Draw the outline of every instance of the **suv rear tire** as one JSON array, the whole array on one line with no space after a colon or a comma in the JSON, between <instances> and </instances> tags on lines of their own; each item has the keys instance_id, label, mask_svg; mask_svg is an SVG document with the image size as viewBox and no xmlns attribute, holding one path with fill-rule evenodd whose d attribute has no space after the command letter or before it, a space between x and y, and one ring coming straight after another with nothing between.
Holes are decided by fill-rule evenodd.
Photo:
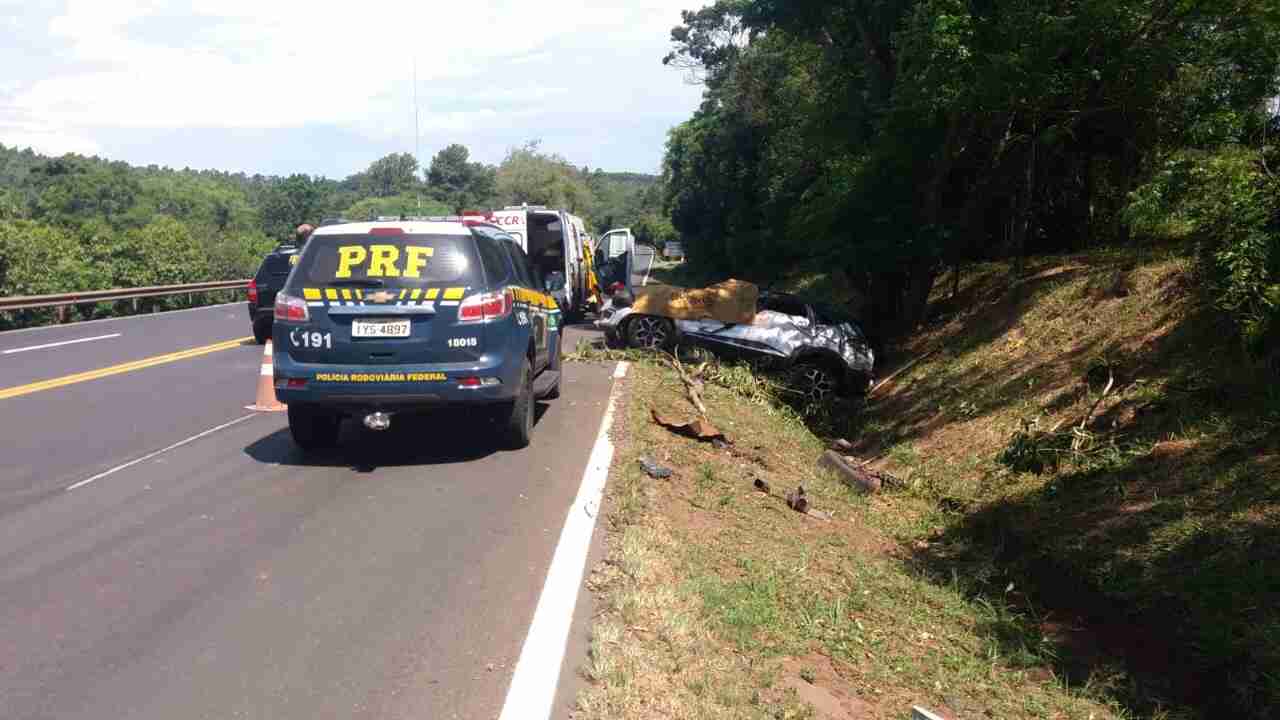
<instances>
[{"instance_id":1,"label":"suv rear tire","mask_svg":"<svg viewBox=\"0 0 1280 720\"><path fill-rule=\"evenodd\" d=\"M315 410L291 404L288 408L288 421L290 432L295 443L302 449L307 451L331 448L337 445L340 429L341 417L333 413Z\"/></svg>"},{"instance_id":2,"label":"suv rear tire","mask_svg":"<svg viewBox=\"0 0 1280 720\"><path fill-rule=\"evenodd\" d=\"M535 400L533 390L532 368L528 358L524 359L520 380L520 388L516 398L504 412L503 425L503 434L510 449L522 449L530 444L534 422Z\"/></svg>"},{"instance_id":3,"label":"suv rear tire","mask_svg":"<svg viewBox=\"0 0 1280 720\"><path fill-rule=\"evenodd\" d=\"M271 317L258 318L253 323L253 332L255 341L260 345L264 344L271 338L273 321Z\"/></svg>"}]
</instances>

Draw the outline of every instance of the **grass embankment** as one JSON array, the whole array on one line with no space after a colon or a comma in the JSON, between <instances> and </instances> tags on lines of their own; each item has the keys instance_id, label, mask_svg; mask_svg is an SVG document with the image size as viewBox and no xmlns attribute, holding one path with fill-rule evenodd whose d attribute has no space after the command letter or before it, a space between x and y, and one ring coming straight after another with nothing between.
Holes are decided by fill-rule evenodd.
<instances>
[{"instance_id":1,"label":"grass embankment","mask_svg":"<svg viewBox=\"0 0 1280 720\"><path fill-rule=\"evenodd\" d=\"M736 444L728 451L672 435L649 420L649 407L692 414L673 373L653 363L635 366L612 493L610 559L592 579L603 600L581 706L585 717L900 717L916 702L953 717L1165 717L1270 716L1280 700L1280 573L1273 569L1280 545L1280 393L1274 378L1236 353L1227 328L1199 297L1190 261L1177 256L1098 255L1036 259L1014 283L1003 264L967 269L957 299L949 298L950 282L934 299L932 323L882 365L882 373L933 350L938 351L883 388L863 411L836 418L863 458L900 478L903 485L866 499L813 469L831 422L803 421L757 392L741 371L706 390L710 415ZM794 513L779 499L752 490L754 477L766 478L777 496L803 482L815 507L836 514L830 524ZM650 480L637 467L642 454L675 468L672 480ZM806 275L795 284L820 291L824 278Z\"/></svg>"},{"instance_id":2,"label":"grass embankment","mask_svg":"<svg viewBox=\"0 0 1280 720\"><path fill-rule=\"evenodd\" d=\"M1273 717L1280 707L1280 468L1280 387L1274 372L1243 357L1233 344L1231 328L1202 298L1191 260L1173 253L1161 256L1101 255L1039 259L1010 287L1007 266L985 266L969 274L956 301L936 298L937 321L904 348L904 358L940 351L896 380L865 414L857 441L861 455L885 457L880 465L907 480L905 492L879 499L863 517L915 549L916 562L938 576L963 575L990 593L1013 582L1025 615L1036 620L1055 647L1060 673L1108 681L1110 695L1140 714L1167 711L1188 716Z\"/></svg>"},{"instance_id":3,"label":"grass embankment","mask_svg":"<svg viewBox=\"0 0 1280 720\"><path fill-rule=\"evenodd\" d=\"M650 409L690 418L693 412L673 372L653 362L639 362L629 376L607 516L610 532L608 558L589 581L601 600L586 673L591 685L579 698L580 718L905 718L916 703L953 717L980 708L997 717L1115 718L1114 711L1084 690L1068 689L1055 678L1039 636L998 597L976 599L965 577L941 584L914 567L896 541L863 521L870 502L814 469L824 445L794 413L769 401L767 392L742 368L729 368L704 391L709 414L734 444L726 449L677 436L651 422ZM834 514L830 522L792 512L780 495L803 483L814 508ZM640 455L674 469L671 479L653 480L640 470ZM771 484L770 496L753 489L756 477Z\"/></svg>"}]
</instances>

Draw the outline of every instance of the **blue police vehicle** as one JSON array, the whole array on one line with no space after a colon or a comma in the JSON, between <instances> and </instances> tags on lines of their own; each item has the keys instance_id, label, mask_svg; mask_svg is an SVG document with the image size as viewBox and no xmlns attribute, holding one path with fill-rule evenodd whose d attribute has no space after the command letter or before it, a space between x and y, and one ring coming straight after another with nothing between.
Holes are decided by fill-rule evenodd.
<instances>
[{"instance_id":1,"label":"blue police vehicle","mask_svg":"<svg viewBox=\"0 0 1280 720\"><path fill-rule=\"evenodd\" d=\"M355 417L372 430L386 430L397 413L442 408L464 411L479 407L494 413L510 448L526 447L533 431L535 400L560 396L562 315L546 283L516 240L495 226L453 216L328 225L315 230L296 262L274 305L274 383L277 399L287 404L290 431L295 443L306 451L336 445L342 420Z\"/></svg>"}]
</instances>

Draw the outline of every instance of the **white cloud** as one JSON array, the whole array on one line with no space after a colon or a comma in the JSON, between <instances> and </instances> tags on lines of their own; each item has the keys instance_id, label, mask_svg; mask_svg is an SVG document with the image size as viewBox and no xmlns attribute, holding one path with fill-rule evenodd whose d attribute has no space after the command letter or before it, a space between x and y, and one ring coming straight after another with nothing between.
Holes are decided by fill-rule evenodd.
<instances>
[{"instance_id":1,"label":"white cloud","mask_svg":"<svg viewBox=\"0 0 1280 720\"><path fill-rule=\"evenodd\" d=\"M38 152L53 156L69 153L77 153L83 155L93 155L101 153L101 146L90 137L24 125L0 126L0 143L8 147L22 149L31 148Z\"/></svg>"},{"instance_id":2,"label":"white cloud","mask_svg":"<svg viewBox=\"0 0 1280 720\"><path fill-rule=\"evenodd\" d=\"M658 64L670 27L679 21L679 11L697 0L606 1L583 8L577 1L410 3L367 0L354 6L295 0L186 0L69 0L47 23L48 43L58 49L59 65L19 83L0 104L0 123L38 123L50 137L85 140L101 129L154 131L196 127L241 130L335 126L381 141L412 131L412 74L416 58L423 131L463 131L556 114L581 119L581 113L689 112L698 96ZM511 128L513 145L546 129L535 126Z\"/></svg>"}]
</instances>

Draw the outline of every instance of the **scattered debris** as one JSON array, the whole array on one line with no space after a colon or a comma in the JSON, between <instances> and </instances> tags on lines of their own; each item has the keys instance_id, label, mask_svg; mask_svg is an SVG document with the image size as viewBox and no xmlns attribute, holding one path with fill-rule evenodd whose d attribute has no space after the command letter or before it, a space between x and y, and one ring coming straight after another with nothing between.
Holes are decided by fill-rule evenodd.
<instances>
[{"instance_id":1,"label":"scattered debris","mask_svg":"<svg viewBox=\"0 0 1280 720\"><path fill-rule=\"evenodd\" d=\"M803 514L808 512L808 501L804 487L801 484L796 491L787 493L785 499L788 506L792 509Z\"/></svg>"},{"instance_id":2,"label":"scattered debris","mask_svg":"<svg viewBox=\"0 0 1280 720\"><path fill-rule=\"evenodd\" d=\"M943 717L919 706L912 706L912 720L944 720Z\"/></svg>"},{"instance_id":3,"label":"scattered debris","mask_svg":"<svg viewBox=\"0 0 1280 720\"><path fill-rule=\"evenodd\" d=\"M810 507L808 498L803 485L797 487L796 491L787 493L782 498L789 508L795 511L825 522L831 522L834 516L830 513ZM767 481L757 477L753 481L753 486L756 490L775 498Z\"/></svg>"},{"instance_id":4,"label":"scattered debris","mask_svg":"<svg viewBox=\"0 0 1280 720\"><path fill-rule=\"evenodd\" d=\"M844 484L867 493L879 492L885 484L895 484L896 480L885 473L867 469L864 464L856 465L847 460L844 456L833 450L828 450L818 459L818 466L836 473Z\"/></svg>"},{"instance_id":5,"label":"scattered debris","mask_svg":"<svg viewBox=\"0 0 1280 720\"><path fill-rule=\"evenodd\" d=\"M789 676L782 681L785 688L793 688L799 699L812 708L812 716L816 720L860 720L871 716L871 707L860 699L845 692L834 691L817 682L811 682L801 677Z\"/></svg>"},{"instance_id":6,"label":"scattered debris","mask_svg":"<svg viewBox=\"0 0 1280 720\"><path fill-rule=\"evenodd\" d=\"M657 412L656 409L651 408L651 416L654 422L678 434L704 441L713 441L717 439L721 441L728 442L724 435L719 430L703 417L699 417L686 421L677 421L666 417Z\"/></svg>"},{"instance_id":7,"label":"scattered debris","mask_svg":"<svg viewBox=\"0 0 1280 720\"><path fill-rule=\"evenodd\" d=\"M646 457L639 457L638 461L644 472L651 477L657 479L665 479L670 478L673 472L670 468L660 465Z\"/></svg>"},{"instance_id":8,"label":"scattered debris","mask_svg":"<svg viewBox=\"0 0 1280 720\"><path fill-rule=\"evenodd\" d=\"M834 517L831 513L825 511L809 508L806 513L809 516L827 522L833 521Z\"/></svg>"}]
</instances>

